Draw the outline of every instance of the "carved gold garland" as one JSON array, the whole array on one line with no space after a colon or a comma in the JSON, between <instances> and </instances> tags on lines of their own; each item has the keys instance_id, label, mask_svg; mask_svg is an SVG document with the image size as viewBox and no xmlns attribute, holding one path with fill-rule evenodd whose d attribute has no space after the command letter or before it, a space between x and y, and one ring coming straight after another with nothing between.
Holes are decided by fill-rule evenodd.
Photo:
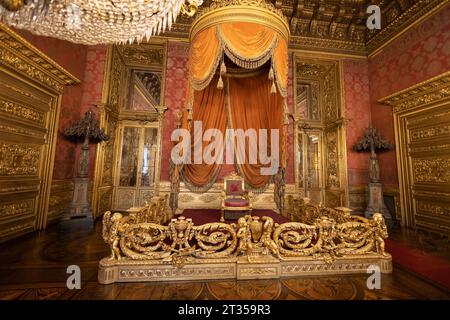
<instances>
[{"instance_id":1,"label":"carved gold garland","mask_svg":"<svg viewBox=\"0 0 450 320\"><path fill-rule=\"evenodd\" d=\"M290 222L279 225L270 217L257 217L248 215L238 219L237 223L230 224L217 222L195 226L193 221L182 216L172 219L168 225L162 225L142 218L142 214L124 216L119 213L106 212L103 218L103 238L110 246L111 256L100 261L99 280L104 283L110 281L105 278L108 269L129 265L143 265L149 273L157 265L170 265L177 270L189 265L203 264L204 269L224 262L241 264L240 272L244 272L249 277L264 271L258 267L255 273L250 274L244 270L254 264L270 264L264 268L278 268L284 261L290 263L314 260L327 266L348 259L379 259L389 262L391 256L384 251L384 239L388 237L386 226L382 214L376 214L370 220L328 208L303 204L304 222ZM167 206L167 196L160 203ZM389 268L384 268L384 272L389 272Z\"/></svg>"}]
</instances>

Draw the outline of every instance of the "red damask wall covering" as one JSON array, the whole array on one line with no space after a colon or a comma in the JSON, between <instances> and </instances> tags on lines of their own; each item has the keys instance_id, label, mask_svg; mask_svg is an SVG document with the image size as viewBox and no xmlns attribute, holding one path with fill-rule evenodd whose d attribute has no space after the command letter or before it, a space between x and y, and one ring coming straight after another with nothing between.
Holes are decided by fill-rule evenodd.
<instances>
[{"instance_id":1,"label":"red damask wall covering","mask_svg":"<svg viewBox=\"0 0 450 320\"><path fill-rule=\"evenodd\" d=\"M370 89L369 84L368 64L366 60L351 60L347 59L343 61L345 104L345 116L349 121L346 130L347 158L348 174L348 181L350 186L358 186L367 184L369 181L368 176L369 158L368 154L355 152L352 148L364 131L369 125L371 121Z\"/></svg>"},{"instance_id":2,"label":"red damask wall covering","mask_svg":"<svg viewBox=\"0 0 450 320\"><path fill-rule=\"evenodd\" d=\"M168 109L164 117L163 130L161 168L161 173L160 177L161 181L168 181L169 179L170 160L171 148L172 148L171 135L177 124L177 115L179 111L183 111L185 107L188 76L188 60L189 44L186 42L173 42L169 41L167 49L167 62L165 90L165 103Z\"/></svg>"},{"instance_id":3,"label":"red damask wall covering","mask_svg":"<svg viewBox=\"0 0 450 320\"><path fill-rule=\"evenodd\" d=\"M295 172L294 168L295 164L294 158L295 154L294 142L294 124L292 119L290 119L290 123L287 127L286 138L286 151L287 155L286 162L286 183L292 184L295 183ZM287 90L287 98L286 100L289 112L293 115L294 109L294 104L293 71L293 60L294 62L293 54L290 54L289 57L288 77Z\"/></svg>"},{"instance_id":4,"label":"red damask wall covering","mask_svg":"<svg viewBox=\"0 0 450 320\"><path fill-rule=\"evenodd\" d=\"M76 167L75 160L77 156L77 145L63 138L62 131L72 123L79 119L84 86L83 81L85 75L86 63L86 58L88 47L52 38L37 36L25 31L20 30L16 31L32 44L79 79L81 83L77 85L66 87L63 94L61 107L55 162L53 176L54 180L72 179L76 171Z\"/></svg>"},{"instance_id":5,"label":"red damask wall covering","mask_svg":"<svg viewBox=\"0 0 450 320\"><path fill-rule=\"evenodd\" d=\"M378 54L369 59L369 74L371 101L372 121L380 130L384 137L394 141L394 133L392 111L390 107L380 105L377 101L382 98L412 86L450 70L450 4L446 7L406 33L385 48ZM398 185L395 152L389 152L380 155L381 177L385 184Z\"/></svg>"},{"instance_id":6,"label":"red damask wall covering","mask_svg":"<svg viewBox=\"0 0 450 320\"><path fill-rule=\"evenodd\" d=\"M107 55L107 47L102 45L96 46L89 46L87 50L86 61L86 66L83 81L82 79L83 93L80 108L80 117L84 115L84 113L90 109L97 114L98 119L98 110L94 105L100 104L102 100L102 95ZM92 179L94 175L96 151L96 145L91 145L90 150L90 158L89 177ZM80 147L78 147L77 154L77 163L80 152Z\"/></svg>"},{"instance_id":7,"label":"red damask wall covering","mask_svg":"<svg viewBox=\"0 0 450 320\"><path fill-rule=\"evenodd\" d=\"M106 57L106 46L89 46L80 45L52 38L37 36L25 31L19 30L18 33L35 46L79 79L82 82L78 85L66 87L63 93L59 123L59 128L53 177L54 180L59 180L72 179L76 173L76 169L80 148L80 146L69 141L64 138L62 132L66 128L75 121L79 120L92 104L97 104L101 102L103 83L103 79ZM90 177L93 178L93 173L95 158L95 146L91 146L91 153ZM95 107L92 111L96 112Z\"/></svg>"}]
</instances>

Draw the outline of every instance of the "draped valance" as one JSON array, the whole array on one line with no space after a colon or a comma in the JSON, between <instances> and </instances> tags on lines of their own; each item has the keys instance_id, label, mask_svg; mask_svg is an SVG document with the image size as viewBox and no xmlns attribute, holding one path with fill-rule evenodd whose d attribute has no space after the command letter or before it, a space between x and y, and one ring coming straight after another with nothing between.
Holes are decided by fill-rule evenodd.
<instances>
[{"instance_id":1,"label":"draped valance","mask_svg":"<svg viewBox=\"0 0 450 320\"><path fill-rule=\"evenodd\" d=\"M271 67L274 80L281 95L286 98L288 52L287 39L273 29L267 26L250 22L228 22L208 27L197 33L191 41L191 46L189 55L190 81L192 89L199 91L205 89L208 85L216 72L221 61L223 61L224 54L234 63L239 66L246 69L254 69L264 65L267 61L271 60Z\"/></svg>"}]
</instances>

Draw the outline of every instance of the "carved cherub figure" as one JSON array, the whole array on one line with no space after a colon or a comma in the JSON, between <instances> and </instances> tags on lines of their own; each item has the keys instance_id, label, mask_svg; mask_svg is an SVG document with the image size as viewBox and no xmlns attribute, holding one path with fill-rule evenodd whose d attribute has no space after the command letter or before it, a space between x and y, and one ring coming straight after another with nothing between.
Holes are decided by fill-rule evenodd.
<instances>
[{"instance_id":1,"label":"carved cherub figure","mask_svg":"<svg viewBox=\"0 0 450 320\"><path fill-rule=\"evenodd\" d=\"M252 251L253 247L251 238L251 234L248 221L247 222L248 216L244 216L246 217L241 217L238 219L237 226L238 227L237 236L238 242L239 240L237 251L236 249L236 254L244 253L245 252L250 258Z\"/></svg>"},{"instance_id":2,"label":"carved cherub figure","mask_svg":"<svg viewBox=\"0 0 450 320\"><path fill-rule=\"evenodd\" d=\"M380 213L375 213L373 216L372 220L370 220L372 227L373 236L376 244L376 252L382 255L385 256L387 255L385 251L385 243L384 239L388 238L388 234L387 229L383 215Z\"/></svg>"},{"instance_id":3,"label":"carved cherub figure","mask_svg":"<svg viewBox=\"0 0 450 320\"><path fill-rule=\"evenodd\" d=\"M261 237L261 241L263 245L265 254L269 252L273 254L274 256L279 257L279 250L277 245L273 239L272 240L272 235L274 227L274 220L271 218L266 216L262 218L263 222L264 220L263 233Z\"/></svg>"},{"instance_id":4,"label":"carved cherub figure","mask_svg":"<svg viewBox=\"0 0 450 320\"><path fill-rule=\"evenodd\" d=\"M103 224L102 235L104 240L110 247L111 251L111 255L110 260L118 259L119 261L121 258L121 253L119 248L120 234L122 229L120 221L124 216L120 213L116 213L112 214L109 210L103 215Z\"/></svg>"},{"instance_id":5,"label":"carved cherub figure","mask_svg":"<svg viewBox=\"0 0 450 320\"><path fill-rule=\"evenodd\" d=\"M337 233L336 228L336 223L334 219L329 218L325 216L316 219L315 225L318 232L318 239L314 247L314 256L321 256L330 262L335 260L337 246L335 242L335 238Z\"/></svg>"}]
</instances>

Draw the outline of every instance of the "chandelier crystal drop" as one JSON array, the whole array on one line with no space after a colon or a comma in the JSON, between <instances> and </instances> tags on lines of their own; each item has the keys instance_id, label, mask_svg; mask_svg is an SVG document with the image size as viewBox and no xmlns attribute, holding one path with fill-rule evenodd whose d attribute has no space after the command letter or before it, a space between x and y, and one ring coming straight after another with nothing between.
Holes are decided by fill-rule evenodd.
<instances>
[{"instance_id":1,"label":"chandelier crystal drop","mask_svg":"<svg viewBox=\"0 0 450 320\"><path fill-rule=\"evenodd\" d=\"M141 42L170 29L180 13L193 16L204 0L71 0L0 0L0 21L15 28L27 30L37 35L48 36L86 45Z\"/></svg>"}]
</instances>

